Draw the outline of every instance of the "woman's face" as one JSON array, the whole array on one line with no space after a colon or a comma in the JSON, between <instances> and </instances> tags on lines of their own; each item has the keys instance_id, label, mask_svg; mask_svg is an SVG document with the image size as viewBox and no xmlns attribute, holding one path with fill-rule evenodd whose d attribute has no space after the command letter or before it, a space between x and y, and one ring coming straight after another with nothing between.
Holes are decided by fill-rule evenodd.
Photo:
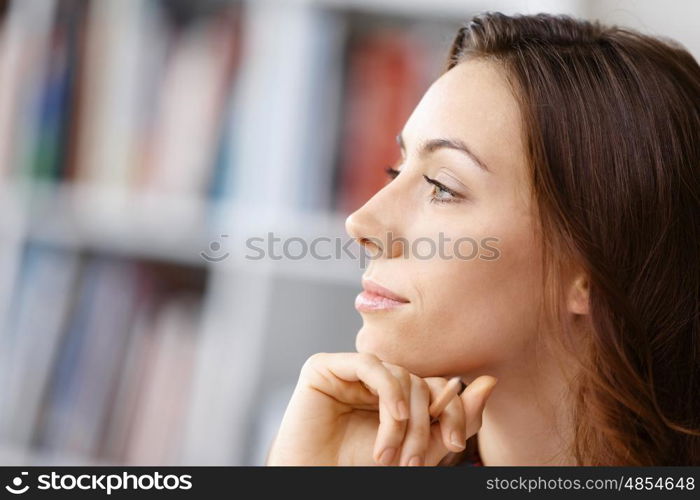
<instances>
[{"instance_id":1,"label":"woman's face","mask_svg":"<svg viewBox=\"0 0 700 500\"><path fill-rule=\"evenodd\" d=\"M530 198L530 185L518 106L499 67L485 60L470 60L455 66L432 84L402 129L402 160L396 167L401 173L346 219L346 229L353 238L367 238L367 253L377 252L363 275L410 301L394 308L360 311L364 322L356 337L356 350L375 354L382 360L400 365L419 376L498 375L505 366L527 361L534 346L541 295L540 249L535 214ZM484 165L488 171L467 154L447 143L463 143ZM429 183L425 177L442 184L447 190ZM409 243L402 246L400 237ZM433 145L424 150L426 142Z\"/></svg>"}]
</instances>

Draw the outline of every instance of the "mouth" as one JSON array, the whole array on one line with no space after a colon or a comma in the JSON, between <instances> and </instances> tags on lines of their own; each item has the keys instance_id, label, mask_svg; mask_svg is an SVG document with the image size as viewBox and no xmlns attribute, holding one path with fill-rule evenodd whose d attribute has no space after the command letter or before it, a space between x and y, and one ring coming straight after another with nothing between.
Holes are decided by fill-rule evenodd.
<instances>
[{"instance_id":1,"label":"mouth","mask_svg":"<svg viewBox=\"0 0 700 500\"><path fill-rule=\"evenodd\" d=\"M358 294L355 300L355 308L361 312L369 312L395 309L411 302L408 299L369 279L366 278L362 280L363 291Z\"/></svg>"}]
</instances>

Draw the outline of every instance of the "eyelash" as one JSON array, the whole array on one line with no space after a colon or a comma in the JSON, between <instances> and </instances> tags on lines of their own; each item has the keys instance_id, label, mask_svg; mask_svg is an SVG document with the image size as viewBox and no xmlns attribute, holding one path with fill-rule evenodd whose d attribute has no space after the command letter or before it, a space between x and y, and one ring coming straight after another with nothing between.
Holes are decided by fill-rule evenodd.
<instances>
[{"instance_id":1,"label":"eyelash","mask_svg":"<svg viewBox=\"0 0 700 500\"><path fill-rule=\"evenodd\" d=\"M464 197L453 191L437 181L424 175L423 176L425 180L436 188L452 196L450 199L441 199L431 196L430 202L441 204L459 202ZM400 171L388 165L385 170L390 178L390 182L400 174Z\"/></svg>"}]
</instances>

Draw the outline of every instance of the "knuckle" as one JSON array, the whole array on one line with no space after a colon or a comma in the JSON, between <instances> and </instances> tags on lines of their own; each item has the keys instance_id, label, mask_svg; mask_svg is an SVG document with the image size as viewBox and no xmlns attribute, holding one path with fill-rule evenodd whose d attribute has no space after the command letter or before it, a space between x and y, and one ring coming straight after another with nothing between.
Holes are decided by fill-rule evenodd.
<instances>
[{"instance_id":1,"label":"knuckle","mask_svg":"<svg viewBox=\"0 0 700 500\"><path fill-rule=\"evenodd\" d=\"M409 431L413 437L417 439L421 442L426 441L430 436L430 427L427 425L417 425L410 427Z\"/></svg>"},{"instance_id":2,"label":"knuckle","mask_svg":"<svg viewBox=\"0 0 700 500\"><path fill-rule=\"evenodd\" d=\"M302 371L306 371L312 368L317 368L324 364L324 360L326 360L328 353L322 352L318 352L309 356L305 361L302 367Z\"/></svg>"},{"instance_id":3,"label":"knuckle","mask_svg":"<svg viewBox=\"0 0 700 500\"><path fill-rule=\"evenodd\" d=\"M379 417L380 425L383 429L382 433L386 436L387 439L400 442L407 428L404 422L395 419L388 409L384 412L380 411Z\"/></svg>"},{"instance_id":4,"label":"knuckle","mask_svg":"<svg viewBox=\"0 0 700 500\"><path fill-rule=\"evenodd\" d=\"M425 380L418 376L412 375L411 381L417 392L420 396L428 398L430 394L430 388Z\"/></svg>"},{"instance_id":5,"label":"knuckle","mask_svg":"<svg viewBox=\"0 0 700 500\"><path fill-rule=\"evenodd\" d=\"M402 453L404 453L407 459L414 455L418 454L423 455L427 450L430 437L429 433L416 433L414 432L403 441Z\"/></svg>"},{"instance_id":6,"label":"knuckle","mask_svg":"<svg viewBox=\"0 0 700 500\"><path fill-rule=\"evenodd\" d=\"M405 368L401 366L388 363L384 363L385 367L389 370L391 374L403 383L407 384L410 382L412 374Z\"/></svg>"}]
</instances>

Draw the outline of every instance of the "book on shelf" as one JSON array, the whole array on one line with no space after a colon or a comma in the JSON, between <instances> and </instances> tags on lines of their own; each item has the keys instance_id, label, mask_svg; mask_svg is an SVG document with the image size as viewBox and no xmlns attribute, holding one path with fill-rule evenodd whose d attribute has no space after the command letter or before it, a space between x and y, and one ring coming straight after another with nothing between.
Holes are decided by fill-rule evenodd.
<instances>
[{"instance_id":1,"label":"book on shelf","mask_svg":"<svg viewBox=\"0 0 700 500\"><path fill-rule=\"evenodd\" d=\"M129 322L137 297L134 291L136 276L132 263L104 257L97 257L88 261L84 267L76 304L66 331L66 336L60 347L37 436L38 445L43 448L87 456L96 456L108 404L114 385L118 379L129 328Z\"/></svg>"},{"instance_id":2,"label":"book on shelf","mask_svg":"<svg viewBox=\"0 0 700 500\"><path fill-rule=\"evenodd\" d=\"M334 29L337 25L332 14L303 3L250 2L246 4L244 46L238 80L230 106L230 133L224 154L230 159L231 171L217 177L225 180L219 191L226 196L265 209L283 211L298 208L303 205L304 190L326 175L328 153L318 153L329 147L324 141L326 131L334 126L320 118L328 107L322 92L315 92L326 81L332 84L334 75L328 73L338 65L324 53L337 54L338 35ZM323 132L319 137L314 134L322 128Z\"/></svg>"},{"instance_id":3,"label":"book on shelf","mask_svg":"<svg viewBox=\"0 0 700 500\"><path fill-rule=\"evenodd\" d=\"M184 429L197 344L204 279L203 270L100 255L83 255L49 246L31 244L25 251L11 314L3 332L2 347L3 365L0 370L0 435L2 442L26 449L36 449L51 455L66 455L128 463L176 463L179 458L179 441Z\"/></svg>"},{"instance_id":4,"label":"book on shelf","mask_svg":"<svg viewBox=\"0 0 700 500\"><path fill-rule=\"evenodd\" d=\"M235 85L241 43L240 2L218 3L215 8L200 8L213 2L194 3L183 20L180 3L164 1L120 0L83 1L79 0L26 0L9 3L0 28L0 174L3 180L21 179L77 182L129 191L152 190L176 196L207 196L211 189L217 155L226 137L223 133L230 98Z\"/></svg>"},{"instance_id":5,"label":"book on shelf","mask_svg":"<svg viewBox=\"0 0 700 500\"><path fill-rule=\"evenodd\" d=\"M212 20L195 20L185 29L181 29L172 36L167 59L164 66L151 124L145 136L146 140L143 167L135 179L139 187L163 191L178 195L204 195L208 190L208 185L212 180L218 144L225 119L225 105L229 98L236 65L238 61L239 35L236 23L238 13L224 10L224 14Z\"/></svg>"},{"instance_id":6,"label":"book on shelf","mask_svg":"<svg viewBox=\"0 0 700 500\"><path fill-rule=\"evenodd\" d=\"M108 0L100 2L90 2L85 27L86 33L81 56L83 67L81 74L81 90L78 100L77 120L73 125L77 128L74 163L69 167L70 180L127 189L134 174L143 164L143 139L146 135L154 99L158 92L157 81L162 72L163 60L166 54L167 30L155 3L130 0L118 1Z\"/></svg>"},{"instance_id":7,"label":"book on shelf","mask_svg":"<svg viewBox=\"0 0 700 500\"><path fill-rule=\"evenodd\" d=\"M22 2L12 2L6 6L3 21L0 27L0 174L3 178L17 174L16 166L24 163L31 158L40 127L38 105L41 99L46 71L49 63L48 56L51 45L51 36L53 21L56 9L56 0L29 0Z\"/></svg>"},{"instance_id":8,"label":"book on shelf","mask_svg":"<svg viewBox=\"0 0 700 500\"><path fill-rule=\"evenodd\" d=\"M156 316L150 333L148 355L145 365L144 381L139 396L125 456L121 459L126 463L135 465L160 464L175 464L180 459L183 434L189 404L197 338L194 334L197 327L199 305L197 298L181 296L177 298L172 298L162 305Z\"/></svg>"},{"instance_id":9,"label":"book on shelf","mask_svg":"<svg viewBox=\"0 0 700 500\"><path fill-rule=\"evenodd\" d=\"M167 3L143 2L139 0L110 0L94 5L91 13L85 71L86 89L82 114L77 179L122 186L126 189L145 189L186 196L205 196L212 177L220 133L225 117L223 112L233 85L239 50L240 37L236 4L212 16L196 16L187 22L175 24L166 11Z\"/></svg>"},{"instance_id":10,"label":"book on shelf","mask_svg":"<svg viewBox=\"0 0 700 500\"><path fill-rule=\"evenodd\" d=\"M3 442L14 443L20 446L29 446L32 442L34 430L38 422L42 400L52 373L54 356L61 342L63 328L70 314L72 295L69 291L77 284L79 264L76 254L35 244L27 248L18 273L7 320L4 325L0 355L3 361L0 367L1 379L0 427Z\"/></svg>"}]
</instances>

